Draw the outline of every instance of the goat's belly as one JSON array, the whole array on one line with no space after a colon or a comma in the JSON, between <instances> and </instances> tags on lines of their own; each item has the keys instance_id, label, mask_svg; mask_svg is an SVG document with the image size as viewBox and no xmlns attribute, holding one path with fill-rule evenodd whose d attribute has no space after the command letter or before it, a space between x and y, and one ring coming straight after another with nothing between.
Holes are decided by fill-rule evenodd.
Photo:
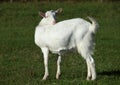
<instances>
[{"instance_id":1,"label":"goat's belly","mask_svg":"<svg viewBox=\"0 0 120 85\"><path fill-rule=\"evenodd\" d=\"M67 52L67 51L72 49L76 47L75 42L74 41L63 40L59 41L54 42L56 41L49 43L51 42L47 43L49 50L53 53L58 53L56 54L60 53Z\"/></svg>"},{"instance_id":2,"label":"goat's belly","mask_svg":"<svg viewBox=\"0 0 120 85\"><path fill-rule=\"evenodd\" d=\"M49 50L53 53L58 54L60 53L61 54L72 51L75 51L76 47L77 46L71 46L71 48L67 47L52 48L50 46Z\"/></svg>"}]
</instances>

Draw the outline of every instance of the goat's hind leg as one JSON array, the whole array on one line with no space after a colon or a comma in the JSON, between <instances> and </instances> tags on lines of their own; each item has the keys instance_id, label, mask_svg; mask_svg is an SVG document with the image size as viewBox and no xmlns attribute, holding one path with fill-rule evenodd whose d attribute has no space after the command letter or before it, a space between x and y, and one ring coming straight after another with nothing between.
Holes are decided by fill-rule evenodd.
<instances>
[{"instance_id":1,"label":"goat's hind leg","mask_svg":"<svg viewBox=\"0 0 120 85\"><path fill-rule=\"evenodd\" d=\"M91 80L95 80L96 78L96 72L94 60L91 55L90 57L89 55L90 60L89 58L90 62L91 69L92 75L92 76Z\"/></svg>"},{"instance_id":2,"label":"goat's hind leg","mask_svg":"<svg viewBox=\"0 0 120 85\"><path fill-rule=\"evenodd\" d=\"M78 45L77 47L78 53L80 53L82 57L86 60L88 72L87 76L87 80L95 80L96 79L96 75L95 66L94 60L86 47L82 44L83 45Z\"/></svg>"},{"instance_id":3,"label":"goat's hind leg","mask_svg":"<svg viewBox=\"0 0 120 85\"><path fill-rule=\"evenodd\" d=\"M87 66L87 80L90 80L92 76L91 69L90 68L90 64L88 60L86 60Z\"/></svg>"},{"instance_id":4,"label":"goat's hind leg","mask_svg":"<svg viewBox=\"0 0 120 85\"><path fill-rule=\"evenodd\" d=\"M88 71L87 80L91 80L89 79L94 80L96 79L96 73L94 60L91 55L88 55L86 59L87 64L88 68Z\"/></svg>"}]
</instances>

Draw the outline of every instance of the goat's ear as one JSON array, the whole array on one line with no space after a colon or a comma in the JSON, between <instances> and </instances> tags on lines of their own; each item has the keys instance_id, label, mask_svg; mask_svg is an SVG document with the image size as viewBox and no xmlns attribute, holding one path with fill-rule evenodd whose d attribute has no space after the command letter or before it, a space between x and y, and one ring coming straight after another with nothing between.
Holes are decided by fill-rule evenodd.
<instances>
[{"instance_id":1,"label":"goat's ear","mask_svg":"<svg viewBox=\"0 0 120 85\"><path fill-rule=\"evenodd\" d=\"M55 13L60 13L64 10L61 8L60 8L56 10Z\"/></svg>"},{"instance_id":2,"label":"goat's ear","mask_svg":"<svg viewBox=\"0 0 120 85\"><path fill-rule=\"evenodd\" d=\"M40 16L45 17L45 13L44 13L40 11L39 14Z\"/></svg>"}]
</instances>

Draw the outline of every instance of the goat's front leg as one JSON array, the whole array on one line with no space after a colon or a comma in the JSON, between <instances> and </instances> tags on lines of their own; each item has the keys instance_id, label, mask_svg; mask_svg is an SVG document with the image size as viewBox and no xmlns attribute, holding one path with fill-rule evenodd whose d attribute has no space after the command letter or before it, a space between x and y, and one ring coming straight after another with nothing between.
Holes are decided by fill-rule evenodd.
<instances>
[{"instance_id":1,"label":"goat's front leg","mask_svg":"<svg viewBox=\"0 0 120 85\"><path fill-rule=\"evenodd\" d=\"M42 80L46 80L49 74L48 69L48 56L49 52L48 48L42 48L41 51L42 49L44 59L44 63L45 71L44 76Z\"/></svg>"},{"instance_id":2,"label":"goat's front leg","mask_svg":"<svg viewBox=\"0 0 120 85\"><path fill-rule=\"evenodd\" d=\"M60 73L60 66L61 60L61 56L59 54L57 62L57 68L56 79L59 79Z\"/></svg>"}]
</instances>

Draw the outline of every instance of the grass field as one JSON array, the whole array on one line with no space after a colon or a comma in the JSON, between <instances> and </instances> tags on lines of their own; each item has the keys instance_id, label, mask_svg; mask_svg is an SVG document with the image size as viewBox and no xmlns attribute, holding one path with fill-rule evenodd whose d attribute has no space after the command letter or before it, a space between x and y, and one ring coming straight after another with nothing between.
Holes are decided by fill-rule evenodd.
<instances>
[{"instance_id":1,"label":"grass field","mask_svg":"<svg viewBox=\"0 0 120 85\"><path fill-rule=\"evenodd\" d=\"M92 2L92 3L87 2L85 3L11 3L13 4L7 3L1 3L0 6L0 85L120 85L120 2L114 3L96 3ZM96 36L96 47L94 57L96 65L97 76L97 80L95 81L86 81L86 75L87 71L86 67L86 63L83 58L76 53L74 54L71 53L66 55L62 57L62 64L61 68L62 74L59 81L55 79L56 69L56 62L57 58L56 55L50 54L49 59L49 69L50 75L47 81L41 81L42 78L44 74L44 70L43 59L41 51L34 43L34 33L35 27L39 22L42 18L38 16L38 11L40 10L47 11L45 10L56 9L60 7L64 8L63 9L63 13L58 15L57 17L57 21L78 17L83 17L81 18L88 19L85 17L90 16L92 16L96 18L100 25L100 28Z\"/></svg>"}]
</instances>

